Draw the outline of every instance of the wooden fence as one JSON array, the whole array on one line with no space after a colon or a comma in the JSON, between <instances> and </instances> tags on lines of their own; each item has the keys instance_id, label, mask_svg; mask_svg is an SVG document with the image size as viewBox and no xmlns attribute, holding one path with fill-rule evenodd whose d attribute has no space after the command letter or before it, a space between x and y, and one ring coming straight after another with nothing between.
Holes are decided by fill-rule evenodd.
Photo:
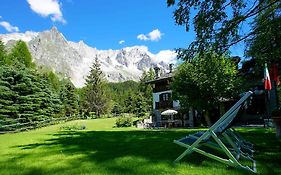
<instances>
[{"instance_id":1,"label":"wooden fence","mask_svg":"<svg viewBox=\"0 0 281 175\"><path fill-rule=\"evenodd\" d=\"M0 134L11 133L19 132L29 130L46 126L59 123L62 122L71 121L69 120L80 119L76 117L78 116L73 116L75 117L69 117L53 118L49 118L45 120L41 121L34 121L30 122L22 123L19 122L20 119L16 119L13 121L17 123L9 124L4 124L0 125ZM0 120L0 123L4 123L4 121L2 120Z\"/></svg>"}]
</instances>

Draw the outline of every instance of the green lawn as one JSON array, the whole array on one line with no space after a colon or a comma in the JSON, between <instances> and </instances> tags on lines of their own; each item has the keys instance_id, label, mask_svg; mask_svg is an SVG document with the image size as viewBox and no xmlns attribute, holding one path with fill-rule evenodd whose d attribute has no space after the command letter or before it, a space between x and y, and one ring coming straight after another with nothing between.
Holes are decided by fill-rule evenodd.
<instances>
[{"instance_id":1,"label":"green lawn","mask_svg":"<svg viewBox=\"0 0 281 175\"><path fill-rule=\"evenodd\" d=\"M115 119L97 119L95 120L86 120L74 121L58 125L51 126L31 131L13 134L0 135L0 175L32 174L36 175L43 174L64 174L68 175L89 174L97 175L104 174L109 174L148 175L153 174L157 175L164 174L195 174L199 175L204 174L250 174L242 170L237 170L198 154L194 153L182 160L180 164L173 165L172 161L185 150L171 141L198 130L192 129L146 130L132 128L113 128ZM276 140L272 129L258 129L248 128L239 130L245 138L255 143L255 158L257 161L257 166L258 174L281 174L281 142ZM66 131L60 130L61 126L72 125L76 123L86 125L86 130L80 131Z\"/></svg>"}]
</instances>

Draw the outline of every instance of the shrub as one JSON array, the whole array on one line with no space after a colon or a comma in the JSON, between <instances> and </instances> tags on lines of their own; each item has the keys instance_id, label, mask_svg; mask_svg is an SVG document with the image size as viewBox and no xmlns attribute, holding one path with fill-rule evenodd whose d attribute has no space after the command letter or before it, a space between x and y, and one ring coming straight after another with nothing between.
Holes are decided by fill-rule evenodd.
<instances>
[{"instance_id":1,"label":"shrub","mask_svg":"<svg viewBox=\"0 0 281 175\"><path fill-rule=\"evenodd\" d=\"M103 114L102 113L101 118L112 118L114 116L111 114Z\"/></svg>"},{"instance_id":2,"label":"shrub","mask_svg":"<svg viewBox=\"0 0 281 175\"><path fill-rule=\"evenodd\" d=\"M86 126L84 125L79 125L76 123L77 124L69 125L64 125L59 128L62 130L67 130L71 131L76 130L85 130L86 128Z\"/></svg>"},{"instance_id":3,"label":"shrub","mask_svg":"<svg viewBox=\"0 0 281 175\"><path fill-rule=\"evenodd\" d=\"M139 118L133 121L133 125L136 126L137 126L137 123L142 122L144 122L144 119L148 118L146 117L139 117Z\"/></svg>"},{"instance_id":4,"label":"shrub","mask_svg":"<svg viewBox=\"0 0 281 175\"><path fill-rule=\"evenodd\" d=\"M97 117L95 113L96 112L91 112L90 111L89 116L91 119L96 119Z\"/></svg>"},{"instance_id":5,"label":"shrub","mask_svg":"<svg viewBox=\"0 0 281 175\"><path fill-rule=\"evenodd\" d=\"M116 120L116 126L119 127L128 127L132 126L133 122L133 121L132 117L128 117L122 116L120 118L119 116Z\"/></svg>"}]
</instances>

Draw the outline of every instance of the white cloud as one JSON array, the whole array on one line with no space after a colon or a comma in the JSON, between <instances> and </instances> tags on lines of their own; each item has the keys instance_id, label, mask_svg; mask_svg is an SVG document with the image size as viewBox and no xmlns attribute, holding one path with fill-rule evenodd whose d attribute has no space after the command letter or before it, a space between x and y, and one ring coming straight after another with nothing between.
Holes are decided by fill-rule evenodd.
<instances>
[{"instance_id":1,"label":"white cloud","mask_svg":"<svg viewBox=\"0 0 281 175\"><path fill-rule=\"evenodd\" d=\"M156 59L155 61L159 63L163 61L163 62L168 63L174 63L174 65L177 61L177 53L175 51L169 50L162 50L156 54L155 55L154 59Z\"/></svg>"},{"instance_id":2,"label":"white cloud","mask_svg":"<svg viewBox=\"0 0 281 175\"><path fill-rule=\"evenodd\" d=\"M8 32L19 32L19 28L15 26L12 26L9 22L5 21L1 21L3 22L0 22L0 26L4 27Z\"/></svg>"},{"instance_id":3,"label":"white cloud","mask_svg":"<svg viewBox=\"0 0 281 175\"><path fill-rule=\"evenodd\" d=\"M156 41L160 40L162 35L164 34L162 33L161 33L159 29L156 29L154 30L148 34L149 37L151 41Z\"/></svg>"},{"instance_id":4,"label":"white cloud","mask_svg":"<svg viewBox=\"0 0 281 175\"><path fill-rule=\"evenodd\" d=\"M2 16L0 16L0 19L2 19Z\"/></svg>"},{"instance_id":5,"label":"white cloud","mask_svg":"<svg viewBox=\"0 0 281 175\"><path fill-rule=\"evenodd\" d=\"M137 37L138 39L146 41L150 39L145 35L143 34L139 34Z\"/></svg>"},{"instance_id":6,"label":"white cloud","mask_svg":"<svg viewBox=\"0 0 281 175\"><path fill-rule=\"evenodd\" d=\"M125 40L121 40L120 39L119 44L121 44L125 43Z\"/></svg>"},{"instance_id":7,"label":"white cloud","mask_svg":"<svg viewBox=\"0 0 281 175\"><path fill-rule=\"evenodd\" d=\"M47 17L50 16L52 21L55 22L67 23L66 22L66 21L63 17L61 10L61 2L60 4L58 0L27 0L28 4L29 3L31 10L43 17Z\"/></svg>"},{"instance_id":8,"label":"white cloud","mask_svg":"<svg viewBox=\"0 0 281 175\"><path fill-rule=\"evenodd\" d=\"M156 29L152 31L151 32L145 35L146 34L140 34L136 37L140 40L148 41L148 40L152 41L156 41L160 40L162 35L164 34L162 33L161 33L159 29Z\"/></svg>"}]
</instances>

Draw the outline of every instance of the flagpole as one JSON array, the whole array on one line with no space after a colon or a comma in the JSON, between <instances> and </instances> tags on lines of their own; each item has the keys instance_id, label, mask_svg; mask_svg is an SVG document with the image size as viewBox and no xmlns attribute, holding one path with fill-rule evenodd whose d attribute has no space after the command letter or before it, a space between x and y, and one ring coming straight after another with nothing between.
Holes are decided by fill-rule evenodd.
<instances>
[{"instance_id":1,"label":"flagpole","mask_svg":"<svg viewBox=\"0 0 281 175\"><path fill-rule=\"evenodd\" d=\"M277 87L280 83L279 78L278 67L278 63L272 63L271 65L270 72L270 76L272 83L272 87L274 91L274 96L275 98L274 103L274 107L278 108L279 106L279 99Z\"/></svg>"},{"instance_id":2,"label":"flagpole","mask_svg":"<svg viewBox=\"0 0 281 175\"><path fill-rule=\"evenodd\" d=\"M267 121L266 124L268 128L269 117L270 115L270 92L269 92L272 88L269 74L266 62L265 64L264 73L264 83L265 95L265 99L266 115L266 119Z\"/></svg>"},{"instance_id":3,"label":"flagpole","mask_svg":"<svg viewBox=\"0 0 281 175\"><path fill-rule=\"evenodd\" d=\"M267 124L267 128L269 125L270 111L271 107L270 106L270 94L269 90L266 90L266 95L265 93L266 97L266 110Z\"/></svg>"}]
</instances>

